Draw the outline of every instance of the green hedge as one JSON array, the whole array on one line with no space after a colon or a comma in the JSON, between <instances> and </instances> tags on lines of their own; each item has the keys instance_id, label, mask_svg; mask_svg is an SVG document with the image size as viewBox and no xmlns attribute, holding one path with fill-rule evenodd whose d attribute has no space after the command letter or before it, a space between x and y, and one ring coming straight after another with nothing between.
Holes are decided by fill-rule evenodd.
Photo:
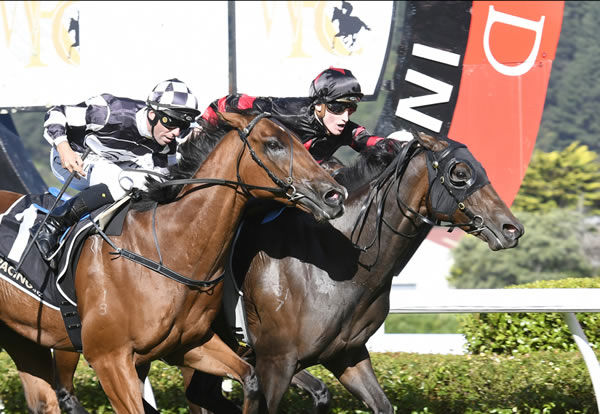
<instances>
[{"instance_id":1,"label":"green hedge","mask_svg":"<svg viewBox=\"0 0 600 414\"><path fill-rule=\"evenodd\" d=\"M398 353L373 354L372 358L377 377L398 413L437 413L441 414L488 413L597 413L592 386L585 364L578 352L545 351L527 355L512 356L486 355L426 355ZM162 413L187 413L179 371L160 362L155 362L150 375L158 405ZM0 394L7 414L26 412L21 386L16 372L6 353L2 352L0 356ZM81 362L77 372L75 384L78 396L89 411L95 413L112 412L92 370ZM359 402L347 392L329 372L318 366L310 369L312 373L323 379L329 387L333 396L332 413L361 413L365 410ZM302 413L310 411L311 402L306 395L293 389L286 393L280 413ZM240 387L236 386L231 394L236 399L241 398Z\"/></svg>"},{"instance_id":2,"label":"green hedge","mask_svg":"<svg viewBox=\"0 0 600 414\"><path fill-rule=\"evenodd\" d=\"M573 351L578 349L566 324L559 313L485 313L483 314L470 314L462 316L460 332L465 335L467 342L467 349L470 353L523 354L543 350L558 350ZM540 281L517 286L513 286L509 288L600 288L600 278L571 278L549 281ZM576 315L592 347L597 350L600 343L600 313L583 313Z\"/></svg>"}]
</instances>

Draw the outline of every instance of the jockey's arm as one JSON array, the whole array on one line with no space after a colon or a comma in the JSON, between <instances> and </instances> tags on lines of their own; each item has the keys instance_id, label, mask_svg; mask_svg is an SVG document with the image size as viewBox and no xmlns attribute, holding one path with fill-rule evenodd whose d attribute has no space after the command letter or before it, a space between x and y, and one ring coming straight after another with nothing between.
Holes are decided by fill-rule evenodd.
<instances>
[{"instance_id":1,"label":"jockey's arm","mask_svg":"<svg viewBox=\"0 0 600 414\"><path fill-rule=\"evenodd\" d=\"M91 98L76 105L58 105L49 109L46 115L44 125L44 137L49 144L56 147L63 141L71 141L75 136L82 137L88 133L97 131L103 128L107 122L109 110L107 101L102 94Z\"/></svg>"},{"instance_id":2,"label":"jockey's arm","mask_svg":"<svg viewBox=\"0 0 600 414\"><path fill-rule=\"evenodd\" d=\"M373 135L364 127L357 124L351 121L349 121L343 134L349 133L351 136L351 141L350 147L356 151L359 152L363 151L366 148L372 146L376 144L385 138L379 136Z\"/></svg>"},{"instance_id":3,"label":"jockey's arm","mask_svg":"<svg viewBox=\"0 0 600 414\"><path fill-rule=\"evenodd\" d=\"M259 97L254 97L244 94L234 94L225 96L212 102L202 114L201 118L203 119L213 126L218 124L218 117L217 112L245 112L252 113L271 112L272 105L271 98Z\"/></svg>"},{"instance_id":4,"label":"jockey's arm","mask_svg":"<svg viewBox=\"0 0 600 414\"><path fill-rule=\"evenodd\" d=\"M84 177L83 162L79 153L72 149L71 142L77 142L79 147L84 146L86 137L90 132L98 131L104 127L108 119L109 109L106 98L111 95L99 95L74 105L58 105L49 109L45 117L43 136L48 143L54 147L59 155L62 166L70 172L75 172Z\"/></svg>"}]
</instances>

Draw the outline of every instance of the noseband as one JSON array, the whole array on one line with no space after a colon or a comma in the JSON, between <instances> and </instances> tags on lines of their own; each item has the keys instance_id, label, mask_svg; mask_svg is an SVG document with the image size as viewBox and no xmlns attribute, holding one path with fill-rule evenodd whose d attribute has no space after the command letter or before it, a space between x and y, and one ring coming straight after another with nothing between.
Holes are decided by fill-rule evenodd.
<instances>
[{"instance_id":1,"label":"noseband","mask_svg":"<svg viewBox=\"0 0 600 414\"><path fill-rule=\"evenodd\" d=\"M288 132L290 144L290 154L289 175L283 180L273 174L257 155L250 144L247 138L256 124L262 119L266 117L271 117L270 113L266 112L258 115L243 129L238 129L238 134L244 145L238 156L237 163L237 175L238 183L248 197L252 197L248 189L260 189L277 193L284 193L290 201L295 202L304 196L298 193L293 184L293 149L292 136ZM255 186L244 183L239 173L240 162L246 147L247 147L252 158L260 167L264 169L267 174L278 187L263 187Z\"/></svg>"}]
</instances>

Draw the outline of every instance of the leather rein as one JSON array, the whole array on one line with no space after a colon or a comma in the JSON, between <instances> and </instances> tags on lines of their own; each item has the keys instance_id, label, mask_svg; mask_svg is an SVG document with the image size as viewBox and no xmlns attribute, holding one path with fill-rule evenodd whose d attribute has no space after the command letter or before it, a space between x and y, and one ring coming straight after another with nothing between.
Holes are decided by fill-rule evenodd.
<instances>
[{"instance_id":1,"label":"leather rein","mask_svg":"<svg viewBox=\"0 0 600 414\"><path fill-rule=\"evenodd\" d=\"M238 136L244 144L237 157L236 172L238 181L225 180L221 179L195 178L171 180L167 180L157 185L164 186L194 184L205 184L198 189L207 188L216 185L222 185L236 188L241 187L245 195L252 197L250 190L260 190L269 191L276 194L284 194L290 201L295 202L306 196L298 192L293 184L293 147L292 143L293 137L289 134L290 146L290 155L289 176L283 180L276 176L260 159L248 141L248 137L254 127L262 119L272 115L267 112L257 115L244 129L238 129ZM200 281L189 278L163 265L162 257L156 231L156 212L158 204L156 201L153 208L152 227L154 240L159 259L158 263L154 261L129 250L118 247L100 228L96 222L92 221L97 232L115 251L108 254L128 259L177 282L193 288L212 288L224 279L225 273L216 278L206 281ZM244 183L239 172L240 165L243 154L247 147L252 158L268 175L278 187L266 187ZM165 178L164 175L151 171L136 169L125 169L138 172L144 172Z\"/></svg>"}]
</instances>

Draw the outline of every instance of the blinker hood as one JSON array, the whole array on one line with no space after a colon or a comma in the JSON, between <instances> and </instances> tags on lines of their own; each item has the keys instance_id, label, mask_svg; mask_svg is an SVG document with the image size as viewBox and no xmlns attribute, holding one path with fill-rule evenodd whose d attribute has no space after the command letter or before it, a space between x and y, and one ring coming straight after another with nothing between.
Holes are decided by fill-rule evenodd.
<instances>
[{"instance_id":1,"label":"blinker hood","mask_svg":"<svg viewBox=\"0 0 600 414\"><path fill-rule=\"evenodd\" d=\"M456 210L463 201L480 188L490 183L484 168L473 156L464 144L446 138L445 141L449 144L447 148L437 152L427 151L427 163L430 191L429 196L432 209L434 214L444 215L449 217L453 215ZM453 182L451 178L451 171L458 163L463 163L467 165L471 171L471 176L468 180L459 182Z\"/></svg>"}]
</instances>

